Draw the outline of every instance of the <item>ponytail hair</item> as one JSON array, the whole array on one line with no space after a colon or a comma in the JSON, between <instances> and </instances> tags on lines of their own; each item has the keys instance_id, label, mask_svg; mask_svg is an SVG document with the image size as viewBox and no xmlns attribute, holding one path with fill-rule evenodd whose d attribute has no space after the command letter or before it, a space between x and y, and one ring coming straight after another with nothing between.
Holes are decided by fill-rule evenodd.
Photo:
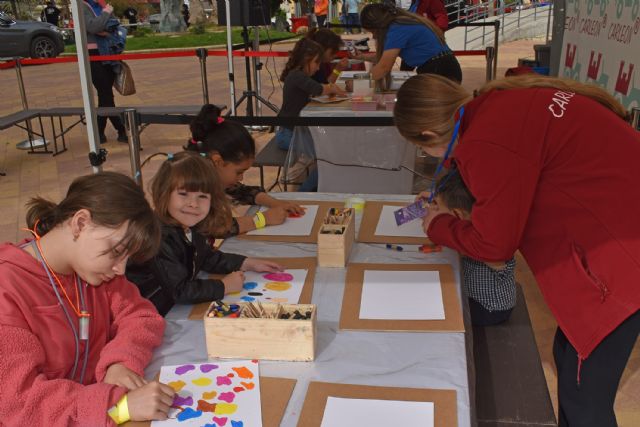
<instances>
[{"instance_id":1,"label":"ponytail hair","mask_svg":"<svg viewBox=\"0 0 640 427\"><path fill-rule=\"evenodd\" d=\"M284 82L287 76L292 70L299 69L303 69L304 66L316 57L323 58L324 51L321 45L309 38L301 38L295 45L291 52L287 63L281 74L280 80Z\"/></svg>"},{"instance_id":2,"label":"ponytail hair","mask_svg":"<svg viewBox=\"0 0 640 427\"><path fill-rule=\"evenodd\" d=\"M439 143L439 138L435 141L422 135L422 131L429 130L441 136L448 136L452 134L455 122L455 115L460 107L472 99L472 95L460 85L442 76L431 74L421 74L411 78L401 86L397 94L397 100L394 110L394 122L401 135L415 144L427 146ZM604 106L623 119L627 120L627 113L623 106L611 95L604 90L594 85L589 85L568 79L547 77L533 74L528 74L495 80L486 84L478 90L478 94L484 94L496 90L520 89L529 88L551 88L574 93L590 98Z\"/></svg>"},{"instance_id":3,"label":"ponytail hair","mask_svg":"<svg viewBox=\"0 0 640 427\"><path fill-rule=\"evenodd\" d=\"M239 163L245 160L254 158L256 154L255 141L243 125L237 122L222 117L220 108L211 104L205 104L190 125L192 137L183 148L188 151L194 151L209 156L215 153L219 154L225 162Z\"/></svg>"},{"instance_id":4,"label":"ponytail hair","mask_svg":"<svg viewBox=\"0 0 640 427\"><path fill-rule=\"evenodd\" d=\"M231 227L232 215L230 204L217 173L213 162L197 153L184 151L170 156L161 166L152 181L151 186L152 197L157 215L163 223L177 226L181 225L169 213L168 208L172 192L177 189L183 189L189 192L200 192L211 195L211 205L208 214L200 223L196 224L196 230L207 236L221 236L226 235Z\"/></svg>"},{"instance_id":5,"label":"ponytail hair","mask_svg":"<svg viewBox=\"0 0 640 427\"><path fill-rule=\"evenodd\" d=\"M436 37L443 46L446 44L443 31L430 20L414 13L408 12L391 4L383 3L373 3L368 5L363 8L360 14L360 21L363 28L374 33L376 40L376 53L378 61L384 52L384 43L387 32L391 24L412 25L418 24L426 26Z\"/></svg>"},{"instance_id":6,"label":"ponytail hair","mask_svg":"<svg viewBox=\"0 0 640 427\"><path fill-rule=\"evenodd\" d=\"M41 237L62 224L80 210L85 209L90 212L92 222L99 226L115 229L128 222L126 234L114 247L122 246L124 251L137 263L155 256L159 248L161 236L160 224L146 199L143 191L130 177L114 172L102 172L77 178L72 182L64 199L58 204L40 197L32 198L27 204L26 224Z\"/></svg>"},{"instance_id":7,"label":"ponytail hair","mask_svg":"<svg viewBox=\"0 0 640 427\"><path fill-rule=\"evenodd\" d=\"M572 92L592 99L612 111L624 120L628 120L628 113L622 104L604 89L595 85L582 83L572 79L551 77L534 74L527 74L490 81L478 90L478 94L481 94L496 90L527 88L551 88L558 89L565 92Z\"/></svg>"}]
</instances>

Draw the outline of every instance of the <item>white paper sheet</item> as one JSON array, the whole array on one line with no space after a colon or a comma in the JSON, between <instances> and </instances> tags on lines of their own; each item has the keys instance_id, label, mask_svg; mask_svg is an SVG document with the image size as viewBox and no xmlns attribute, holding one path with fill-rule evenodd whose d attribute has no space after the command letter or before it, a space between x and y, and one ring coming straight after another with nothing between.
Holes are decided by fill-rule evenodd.
<instances>
[{"instance_id":1,"label":"white paper sheet","mask_svg":"<svg viewBox=\"0 0 640 427\"><path fill-rule=\"evenodd\" d=\"M363 287L359 319L368 319L413 320L441 320L445 319L444 307L440 279L438 271L395 271L365 270L364 275Z\"/></svg>"},{"instance_id":2,"label":"white paper sheet","mask_svg":"<svg viewBox=\"0 0 640 427\"><path fill-rule=\"evenodd\" d=\"M238 360L234 361L218 361L200 364L190 364L167 366L161 368L159 380L173 388L177 392L173 405L182 409L171 408L169 412L169 419L162 421L152 421L151 427L183 426L190 427L207 427L220 426L237 427L262 426L261 402L258 363L250 360Z\"/></svg>"},{"instance_id":3,"label":"white paper sheet","mask_svg":"<svg viewBox=\"0 0 640 427\"><path fill-rule=\"evenodd\" d=\"M389 205L383 205L378 223L374 234L378 236L409 237L426 237L425 233L422 227L422 219L416 219L408 222L400 226L396 224L394 213L395 210L399 209L399 206Z\"/></svg>"},{"instance_id":4,"label":"white paper sheet","mask_svg":"<svg viewBox=\"0 0 640 427\"><path fill-rule=\"evenodd\" d=\"M329 396L327 402L322 420L321 427L352 427L356 426L377 427L434 427L434 402L395 401L391 400L357 399L330 397Z\"/></svg>"},{"instance_id":5,"label":"white paper sheet","mask_svg":"<svg viewBox=\"0 0 640 427\"><path fill-rule=\"evenodd\" d=\"M225 295L224 301L228 303L257 301L266 302L298 304L300 297L308 271L305 269L291 269L283 272L273 273L266 273L246 272L242 292Z\"/></svg>"},{"instance_id":6,"label":"white paper sheet","mask_svg":"<svg viewBox=\"0 0 640 427\"><path fill-rule=\"evenodd\" d=\"M261 229L248 232L247 235L266 236L306 236L310 235L313 227L319 206L317 205L302 205L306 210L303 216L296 218L287 218L284 223L278 225L268 226Z\"/></svg>"},{"instance_id":7,"label":"white paper sheet","mask_svg":"<svg viewBox=\"0 0 640 427\"><path fill-rule=\"evenodd\" d=\"M321 103L325 104L329 103L333 103L345 101L350 99L350 97L348 96L338 96L320 95L322 96L315 97L311 97L311 100Z\"/></svg>"}]
</instances>

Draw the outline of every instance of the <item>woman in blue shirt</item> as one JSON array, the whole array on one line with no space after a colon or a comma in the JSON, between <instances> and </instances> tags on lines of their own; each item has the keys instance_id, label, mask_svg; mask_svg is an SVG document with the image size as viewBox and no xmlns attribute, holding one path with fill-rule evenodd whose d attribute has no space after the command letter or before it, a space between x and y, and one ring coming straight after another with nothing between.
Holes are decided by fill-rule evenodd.
<instances>
[{"instance_id":1,"label":"woman in blue shirt","mask_svg":"<svg viewBox=\"0 0 640 427\"><path fill-rule=\"evenodd\" d=\"M360 17L362 27L366 30L372 32L373 36L376 41L376 53L369 56L362 54L356 55L357 59L371 60L377 63L371 68L371 79L378 80L384 78L392 69L398 55L411 67L417 67L416 71L420 74L428 73L441 75L459 83L462 81L462 73L460 65L450 48L446 44L443 33L436 25L427 19L387 4L376 3L368 5L362 10Z\"/></svg>"}]
</instances>

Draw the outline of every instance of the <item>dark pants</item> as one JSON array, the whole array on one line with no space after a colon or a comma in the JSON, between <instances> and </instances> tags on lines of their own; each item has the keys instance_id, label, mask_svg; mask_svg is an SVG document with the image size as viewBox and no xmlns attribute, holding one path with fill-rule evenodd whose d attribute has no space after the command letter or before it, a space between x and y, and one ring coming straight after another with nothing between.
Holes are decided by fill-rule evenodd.
<instances>
[{"instance_id":1,"label":"dark pants","mask_svg":"<svg viewBox=\"0 0 640 427\"><path fill-rule=\"evenodd\" d=\"M473 326L490 326L499 324L507 321L510 317L512 310L513 309L496 311L490 311L485 308L478 302L472 298L468 298L471 318Z\"/></svg>"},{"instance_id":2,"label":"dark pants","mask_svg":"<svg viewBox=\"0 0 640 427\"><path fill-rule=\"evenodd\" d=\"M616 427L617 423L614 411L614 403L619 383L624 370L640 331L640 310L630 317L606 337L582 363L578 374L578 357L575 348L571 345L562 331L558 328L554 340L553 353L558 375L559 427Z\"/></svg>"},{"instance_id":3,"label":"dark pants","mask_svg":"<svg viewBox=\"0 0 640 427\"><path fill-rule=\"evenodd\" d=\"M91 66L92 82L97 91L98 99L98 107L115 107L114 101L113 86L115 78L115 73L110 65L103 65L103 62L91 61ZM120 135L126 132L121 120L119 116L110 116L109 119ZM97 116L97 122L100 135L104 135L107 121L107 117L101 116Z\"/></svg>"},{"instance_id":4,"label":"dark pants","mask_svg":"<svg viewBox=\"0 0 640 427\"><path fill-rule=\"evenodd\" d=\"M458 61L453 54L438 57L427 61L422 65L417 68L416 72L419 74L423 74L427 73L440 75L448 78L458 83L462 83L462 73L460 65Z\"/></svg>"},{"instance_id":5,"label":"dark pants","mask_svg":"<svg viewBox=\"0 0 640 427\"><path fill-rule=\"evenodd\" d=\"M316 15L316 16L318 27L322 28L325 27L325 26L327 15Z\"/></svg>"}]
</instances>

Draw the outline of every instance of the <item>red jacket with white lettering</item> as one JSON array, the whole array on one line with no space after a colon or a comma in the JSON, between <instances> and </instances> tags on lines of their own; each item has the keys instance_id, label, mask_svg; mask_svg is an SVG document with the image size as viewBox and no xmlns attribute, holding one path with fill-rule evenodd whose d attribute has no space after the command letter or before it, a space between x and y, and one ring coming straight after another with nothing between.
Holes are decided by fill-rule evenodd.
<instances>
[{"instance_id":1,"label":"red jacket with white lettering","mask_svg":"<svg viewBox=\"0 0 640 427\"><path fill-rule=\"evenodd\" d=\"M583 361L605 337L640 307L640 134L612 112L589 98L552 89L516 89L490 92L473 100L465 107L459 143L453 154L461 176L476 200L469 222L449 215L438 215L431 223L427 233L433 241L453 248L470 257L486 261L508 260L519 248L534 274L541 290L560 327Z\"/></svg>"}]
</instances>

